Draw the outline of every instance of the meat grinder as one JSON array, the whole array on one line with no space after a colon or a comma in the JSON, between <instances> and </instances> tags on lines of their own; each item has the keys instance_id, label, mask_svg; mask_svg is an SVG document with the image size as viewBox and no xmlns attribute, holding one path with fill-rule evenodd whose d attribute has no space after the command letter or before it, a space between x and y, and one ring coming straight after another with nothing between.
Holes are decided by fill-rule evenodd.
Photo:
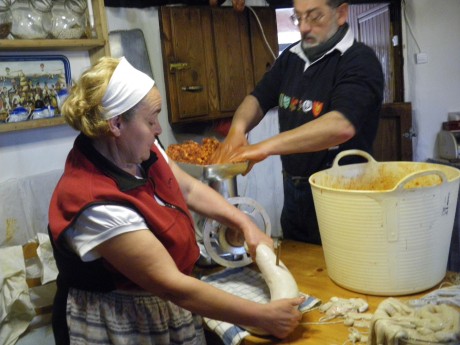
<instances>
[{"instance_id":1,"label":"meat grinder","mask_svg":"<svg viewBox=\"0 0 460 345\"><path fill-rule=\"evenodd\" d=\"M230 203L246 214L261 230L269 236L271 235L271 225L269 217L267 213L261 205L251 198L243 197L238 196L237 187L237 175L244 173L248 167L248 162L206 165L197 165L178 162L178 164L183 170L207 185L219 193ZM220 265L226 267L240 267L248 265L253 261L246 251L244 240L241 234L214 220L194 214L196 239L200 249L200 258L197 264L202 267Z\"/></svg>"}]
</instances>

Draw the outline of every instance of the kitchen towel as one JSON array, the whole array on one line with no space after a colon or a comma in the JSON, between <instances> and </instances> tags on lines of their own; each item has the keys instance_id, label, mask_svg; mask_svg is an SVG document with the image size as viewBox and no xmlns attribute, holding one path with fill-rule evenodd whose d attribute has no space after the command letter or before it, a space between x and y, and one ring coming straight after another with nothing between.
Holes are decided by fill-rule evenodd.
<instances>
[{"instance_id":1,"label":"kitchen towel","mask_svg":"<svg viewBox=\"0 0 460 345\"><path fill-rule=\"evenodd\" d=\"M33 242L38 242L37 257L24 257L23 246L17 245L0 248L0 345L25 344L37 344L37 339L40 339L40 344L50 344L53 338L50 325L51 315L50 308L53 303L56 287L55 280L57 276L57 270L48 234L38 233ZM29 279L39 278L42 284L28 288L27 280ZM37 316L35 308L40 311ZM29 336L34 332L38 335Z\"/></svg>"},{"instance_id":2,"label":"kitchen towel","mask_svg":"<svg viewBox=\"0 0 460 345\"><path fill-rule=\"evenodd\" d=\"M10 345L15 344L20 335L26 330L34 316L35 312L29 296L29 290L26 281L26 271L22 247L22 245L0 248L0 309L0 344L5 345Z\"/></svg>"},{"instance_id":3,"label":"kitchen towel","mask_svg":"<svg viewBox=\"0 0 460 345\"><path fill-rule=\"evenodd\" d=\"M58 271L54 257L51 242L48 234L38 233L37 238L39 245L37 249L37 254L40 261L41 267L41 281L42 285L55 281L57 279Z\"/></svg>"},{"instance_id":4,"label":"kitchen towel","mask_svg":"<svg viewBox=\"0 0 460 345\"><path fill-rule=\"evenodd\" d=\"M245 267L228 268L220 272L201 277L202 280L220 289L237 296L259 303L268 303L270 300L270 293L267 284L260 273L252 269ZM241 343L244 338L250 334L244 329L238 326L228 323L207 318L203 318L207 327L214 332L221 338L225 345L237 345ZM301 305L299 309L304 313L310 310L321 303L320 299L301 293L307 298Z\"/></svg>"}]
</instances>

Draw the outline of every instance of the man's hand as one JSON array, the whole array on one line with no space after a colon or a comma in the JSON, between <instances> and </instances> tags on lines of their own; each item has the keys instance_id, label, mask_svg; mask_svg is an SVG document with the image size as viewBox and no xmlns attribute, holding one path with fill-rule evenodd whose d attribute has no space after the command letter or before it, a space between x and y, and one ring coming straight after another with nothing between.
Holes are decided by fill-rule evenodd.
<instances>
[{"instance_id":1,"label":"man's hand","mask_svg":"<svg viewBox=\"0 0 460 345\"><path fill-rule=\"evenodd\" d=\"M247 170L243 174L243 176L247 174L252 168L255 164L267 158L268 155L263 148L263 145L260 143L251 145L241 146L234 150L228 157L228 162L238 162L249 161L249 165Z\"/></svg>"},{"instance_id":2,"label":"man's hand","mask_svg":"<svg viewBox=\"0 0 460 345\"><path fill-rule=\"evenodd\" d=\"M237 161L231 161L230 159L235 151L236 150L241 147L248 145L247 139L244 134L237 134L230 132L226 139L221 143L213 154L210 160L210 164L221 164L233 162Z\"/></svg>"}]
</instances>

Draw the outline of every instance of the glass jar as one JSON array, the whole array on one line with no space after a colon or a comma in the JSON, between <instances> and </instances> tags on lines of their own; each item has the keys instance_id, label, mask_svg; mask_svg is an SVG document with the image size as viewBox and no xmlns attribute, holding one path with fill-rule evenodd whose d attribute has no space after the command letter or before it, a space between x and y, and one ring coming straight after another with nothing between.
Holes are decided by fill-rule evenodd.
<instances>
[{"instance_id":1,"label":"glass jar","mask_svg":"<svg viewBox=\"0 0 460 345\"><path fill-rule=\"evenodd\" d=\"M85 35L87 26L87 20L86 16L87 2L86 0L55 0L52 10L52 22L51 37L59 39L78 39Z\"/></svg>"},{"instance_id":2,"label":"glass jar","mask_svg":"<svg viewBox=\"0 0 460 345\"><path fill-rule=\"evenodd\" d=\"M51 16L52 0L16 0L12 6L11 9L13 21L11 32L14 38L25 39L40 39L47 38L51 29L51 22L52 14Z\"/></svg>"},{"instance_id":3,"label":"glass jar","mask_svg":"<svg viewBox=\"0 0 460 345\"><path fill-rule=\"evenodd\" d=\"M11 1L12 0L0 0L0 39L3 39L7 38L10 33L12 25Z\"/></svg>"}]
</instances>

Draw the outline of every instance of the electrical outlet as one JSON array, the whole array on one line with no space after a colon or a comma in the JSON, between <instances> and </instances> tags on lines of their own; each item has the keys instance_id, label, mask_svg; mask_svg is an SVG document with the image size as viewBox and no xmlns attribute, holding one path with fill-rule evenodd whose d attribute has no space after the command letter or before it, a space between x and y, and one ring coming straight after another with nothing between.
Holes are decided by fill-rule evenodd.
<instances>
[{"instance_id":1,"label":"electrical outlet","mask_svg":"<svg viewBox=\"0 0 460 345\"><path fill-rule=\"evenodd\" d=\"M424 64L428 63L428 55L425 53L422 52L420 53L415 54L415 58L416 64Z\"/></svg>"}]
</instances>

